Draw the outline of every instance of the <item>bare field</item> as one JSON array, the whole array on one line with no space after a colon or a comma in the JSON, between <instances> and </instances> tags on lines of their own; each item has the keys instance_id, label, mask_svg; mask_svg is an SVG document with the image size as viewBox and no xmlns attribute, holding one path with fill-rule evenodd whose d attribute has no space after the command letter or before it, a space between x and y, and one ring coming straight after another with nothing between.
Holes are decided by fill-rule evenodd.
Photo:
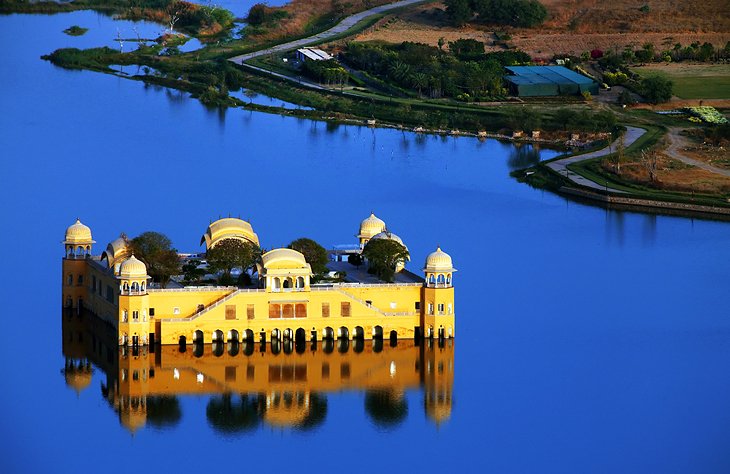
<instances>
[{"instance_id":1,"label":"bare field","mask_svg":"<svg viewBox=\"0 0 730 474\"><path fill-rule=\"evenodd\" d=\"M577 55L596 48L607 51L612 49L621 51L628 46L637 49L647 42L653 43L657 50L669 49L677 43L688 45L694 42L709 42L717 46L724 46L730 39L730 17L722 8L727 5L727 0L685 1L656 1L640 2L625 0L615 0L608 2L593 0L543 0L550 13L550 18L543 27L534 29L510 29L512 39L507 42L510 46L523 50L534 57L551 57L556 54L570 54ZM484 42L489 50L500 50L502 46L495 44L494 27L479 25L469 25L462 28L447 26L441 1L418 6L355 37L359 41L377 40L393 43L411 41L437 45L440 37L450 42L460 38L470 38ZM650 5L650 13L642 13L637 9L644 4Z\"/></svg>"},{"instance_id":2,"label":"bare field","mask_svg":"<svg viewBox=\"0 0 730 474\"><path fill-rule=\"evenodd\" d=\"M713 194L725 194L730 192L730 178L696 167L688 166L677 160L662 156L658 164L657 176L659 183L658 188L670 191L689 192ZM627 163L622 166L621 178L627 181L645 185L649 183L649 174L640 163ZM613 171L613 164L605 161L602 166L609 171Z\"/></svg>"}]
</instances>

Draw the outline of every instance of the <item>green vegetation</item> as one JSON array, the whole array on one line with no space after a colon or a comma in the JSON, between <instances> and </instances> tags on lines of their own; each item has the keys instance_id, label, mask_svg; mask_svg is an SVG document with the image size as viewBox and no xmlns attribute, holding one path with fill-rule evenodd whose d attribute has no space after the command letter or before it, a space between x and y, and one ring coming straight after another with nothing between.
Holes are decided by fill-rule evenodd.
<instances>
[{"instance_id":1,"label":"green vegetation","mask_svg":"<svg viewBox=\"0 0 730 474\"><path fill-rule=\"evenodd\" d=\"M635 73L642 77L650 75L659 69L664 74L671 79L674 84L674 95L684 99L730 99L730 64L703 64L683 65L675 64L670 66L658 67L651 66L631 68L629 73Z\"/></svg>"},{"instance_id":2,"label":"green vegetation","mask_svg":"<svg viewBox=\"0 0 730 474\"><path fill-rule=\"evenodd\" d=\"M326 249L312 239L306 238L300 238L291 242L287 247L303 254L307 263L309 263L315 276L316 277L320 277L328 272L326 265L329 260Z\"/></svg>"},{"instance_id":3,"label":"green vegetation","mask_svg":"<svg viewBox=\"0 0 730 474\"><path fill-rule=\"evenodd\" d=\"M158 282L162 288L165 288L171 277L180 273L181 267L181 263L177 252L172 246L171 240L165 235L157 232L147 231L132 239L130 243L133 254L146 264L148 274L152 277L153 281Z\"/></svg>"},{"instance_id":4,"label":"green vegetation","mask_svg":"<svg viewBox=\"0 0 730 474\"><path fill-rule=\"evenodd\" d=\"M70 36L81 36L88 32L88 28L84 28L77 25L74 25L62 31L66 34Z\"/></svg>"},{"instance_id":5,"label":"green vegetation","mask_svg":"<svg viewBox=\"0 0 730 474\"><path fill-rule=\"evenodd\" d=\"M344 58L351 65L373 76L387 79L399 87L414 92L419 96L426 95L432 98L450 97L465 101L481 101L506 95L506 90L503 83L504 65L524 64L530 60L528 55L519 51L508 51L483 54L484 44L473 40L460 40L450 44L453 54L449 54L438 48L420 43L404 42L399 45L391 45L372 43L349 43Z\"/></svg>"},{"instance_id":6,"label":"green vegetation","mask_svg":"<svg viewBox=\"0 0 730 474\"><path fill-rule=\"evenodd\" d=\"M652 104L657 104L669 101L672 97L673 83L666 75L655 74L642 78L640 85L641 94Z\"/></svg>"},{"instance_id":7,"label":"green vegetation","mask_svg":"<svg viewBox=\"0 0 730 474\"><path fill-rule=\"evenodd\" d=\"M365 246L363 250L362 255L367 259L369 266L368 272L374 274L380 279L387 282L394 282L395 268L400 264L404 264L409 258L409 252L404 246L394 240L386 239L371 239Z\"/></svg>"},{"instance_id":8,"label":"green vegetation","mask_svg":"<svg viewBox=\"0 0 730 474\"><path fill-rule=\"evenodd\" d=\"M533 0L445 0L447 15L455 25L460 26L468 22L472 21L490 24L507 25L519 27L532 27L540 25L547 18L547 10L539 1Z\"/></svg>"},{"instance_id":9,"label":"green vegetation","mask_svg":"<svg viewBox=\"0 0 730 474\"><path fill-rule=\"evenodd\" d=\"M220 281L222 283L227 282L230 278L232 270L235 268L241 269L243 274L258 261L261 255L261 249L251 242L238 239L228 238L217 242L215 246L207 250L206 257L211 273L223 272Z\"/></svg>"}]
</instances>

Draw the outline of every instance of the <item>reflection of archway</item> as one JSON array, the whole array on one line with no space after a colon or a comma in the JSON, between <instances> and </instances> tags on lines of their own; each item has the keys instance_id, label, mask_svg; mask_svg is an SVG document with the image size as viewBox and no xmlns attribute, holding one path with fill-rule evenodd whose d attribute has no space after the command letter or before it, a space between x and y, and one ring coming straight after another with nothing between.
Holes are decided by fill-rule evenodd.
<instances>
[{"instance_id":1,"label":"reflection of archway","mask_svg":"<svg viewBox=\"0 0 730 474\"><path fill-rule=\"evenodd\" d=\"M390 333L390 346L393 347L397 346L397 331L393 330Z\"/></svg>"},{"instance_id":2,"label":"reflection of archway","mask_svg":"<svg viewBox=\"0 0 730 474\"><path fill-rule=\"evenodd\" d=\"M334 339L330 338L329 338L322 340L322 345L324 353L329 354L333 352L334 350Z\"/></svg>"},{"instance_id":3,"label":"reflection of archway","mask_svg":"<svg viewBox=\"0 0 730 474\"><path fill-rule=\"evenodd\" d=\"M378 353L382 351L383 347L383 339L381 338L376 338L375 340L374 338L372 342L373 346L373 352Z\"/></svg>"},{"instance_id":4,"label":"reflection of archway","mask_svg":"<svg viewBox=\"0 0 730 474\"><path fill-rule=\"evenodd\" d=\"M186 348L186 336L182 335L179 338L179 343L178 341L179 347L179 351L181 352L185 352Z\"/></svg>"},{"instance_id":5,"label":"reflection of archway","mask_svg":"<svg viewBox=\"0 0 730 474\"><path fill-rule=\"evenodd\" d=\"M334 339L334 332L333 328L329 327L326 327L323 331L323 340L329 340Z\"/></svg>"},{"instance_id":6,"label":"reflection of archway","mask_svg":"<svg viewBox=\"0 0 730 474\"><path fill-rule=\"evenodd\" d=\"M363 327L359 326L354 327L353 335L353 339L364 339L364 331Z\"/></svg>"},{"instance_id":7,"label":"reflection of archway","mask_svg":"<svg viewBox=\"0 0 730 474\"><path fill-rule=\"evenodd\" d=\"M376 339L382 339L383 337L383 327L378 325L373 327L373 338Z\"/></svg>"},{"instance_id":8,"label":"reflection of archway","mask_svg":"<svg viewBox=\"0 0 730 474\"><path fill-rule=\"evenodd\" d=\"M204 338L203 331L201 330L196 330L194 333L193 338L193 342L196 343L204 343Z\"/></svg>"},{"instance_id":9,"label":"reflection of archway","mask_svg":"<svg viewBox=\"0 0 730 474\"><path fill-rule=\"evenodd\" d=\"M239 333L237 330L233 329L229 331L228 332L227 337L227 341L232 342L238 342L239 340Z\"/></svg>"},{"instance_id":10,"label":"reflection of archway","mask_svg":"<svg viewBox=\"0 0 730 474\"><path fill-rule=\"evenodd\" d=\"M346 353L348 351L350 342L349 339L343 338L341 338L337 340L337 342L338 352L342 353Z\"/></svg>"},{"instance_id":11,"label":"reflection of archway","mask_svg":"<svg viewBox=\"0 0 730 474\"><path fill-rule=\"evenodd\" d=\"M353 349L355 353L359 353L363 352L365 343L363 338L355 338L357 339L353 339Z\"/></svg>"}]
</instances>

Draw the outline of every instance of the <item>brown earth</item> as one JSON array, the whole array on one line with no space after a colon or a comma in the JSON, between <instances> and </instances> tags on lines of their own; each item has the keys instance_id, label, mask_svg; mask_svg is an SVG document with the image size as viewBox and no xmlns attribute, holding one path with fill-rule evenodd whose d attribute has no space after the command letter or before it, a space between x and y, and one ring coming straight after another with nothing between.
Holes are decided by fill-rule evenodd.
<instances>
[{"instance_id":1,"label":"brown earth","mask_svg":"<svg viewBox=\"0 0 730 474\"><path fill-rule=\"evenodd\" d=\"M680 161L671 159L665 156L660 156L657 174L658 182L653 186L659 189L683 192L691 192L707 194L725 194L730 193L730 177L716 174L709 171L687 165ZM621 178L626 181L645 185L649 184L649 175L643 165L637 162L621 164ZM608 171L614 172L614 164L605 161L602 166Z\"/></svg>"},{"instance_id":2,"label":"brown earth","mask_svg":"<svg viewBox=\"0 0 730 474\"><path fill-rule=\"evenodd\" d=\"M624 0L542 0L549 12L549 18L542 27L531 29L506 28L511 36L506 45L526 51L534 57L549 58L557 54L571 54L576 55L595 49L622 51L626 47L639 48L647 42L652 42L657 50L669 49L678 43L686 46L696 41L709 42L717 46L724 46L730 39L730 15L726 13L727 0L683 1L664 0L646 1ZM442 2L434 2L414 7L407 12L380 23L378 28L371 29L356 37L360 41L377 40L395 43L411 41L437 45L440 37L448 42L461 38L471 38L484 42L489 50L503 49L502 45L495 41L494 27L487 25L470 25L460 28L449 26L443 12L444 6ZM644 4L649 5L649 13L643 13L638 10Z\"/></svg>"},{"instance_id":3,"label":"brown earth","mask_svg":"<svg viewBox=\"0 0 730 474\"><path fill-rule=\"evenodd\" d=\"M313 22L326 15L336 16L341 18L374 7L393 2L393 0L350 0L346 1L332 0L292 0L281 7L272 7L268 10L282 10L287 12L289 16L281 21L272 29L256 36L256 40L266 41L284 37L299 36L303 34Z\"/></svg>"}]
</instances>

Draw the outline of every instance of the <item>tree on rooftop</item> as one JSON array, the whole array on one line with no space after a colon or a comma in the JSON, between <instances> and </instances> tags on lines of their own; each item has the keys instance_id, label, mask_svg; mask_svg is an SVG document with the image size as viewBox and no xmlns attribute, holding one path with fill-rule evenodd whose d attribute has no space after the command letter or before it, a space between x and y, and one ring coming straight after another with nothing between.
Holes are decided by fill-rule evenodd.
<instances>
[{"instance_id":1,"label":"tree on rooftop","mask_svg":"<svg viewBox=\"0 0 730 474\"><path fill-rule=\"evenodd\" d=\"M181 269L181 262L176 250L172 246L171 240L164 234L152 231L147 231L132 239L131 244L133 254L145 263L147 267L147 271L154 281L159 283L162 288L165 288L171 277L180 273Z\"/></svg>"},{"instance_id":2,"label":"tree on rooftop","mask_svg":"<svg viewBox=\"0 0 730 474\"><path fill-rule=\"evenodd\" d=\"M303 254L306 260L311 266L312 270L315 275L322 275L328 272L326 265L329 259L326 249L314 240L302 237L293 241L287 247Z\"/></svg>"},{"instance_id":3,"label":"tree on rooftop","mask_svg":"<svg viewBox=\"0 0 730 474\"><path fill-rule=\"evenodd\" d=\"M209 267L212 272L218 272L222 271L224 278L229 279L231 272L234 268L239 268L244 272L254 265L261 255L261 249L256 245L250 242L237 239L228 238L220 241L213 247L206 252L206 257Z\"/></svg>"},{"instance_id":4,"label":"tree on rooftop","mask_svg":"<svg viewBox=\"0 0 730 474\"><path fill-rule=\"evenodd\" d=\"M372 239L366 245L362 253L367 260L369 265L369 271L382 280L388 282L393 282L397 265L406 262L409 258L409 252L404 246L394 240L386 239Z\"/></svg>"}]
</instances>

